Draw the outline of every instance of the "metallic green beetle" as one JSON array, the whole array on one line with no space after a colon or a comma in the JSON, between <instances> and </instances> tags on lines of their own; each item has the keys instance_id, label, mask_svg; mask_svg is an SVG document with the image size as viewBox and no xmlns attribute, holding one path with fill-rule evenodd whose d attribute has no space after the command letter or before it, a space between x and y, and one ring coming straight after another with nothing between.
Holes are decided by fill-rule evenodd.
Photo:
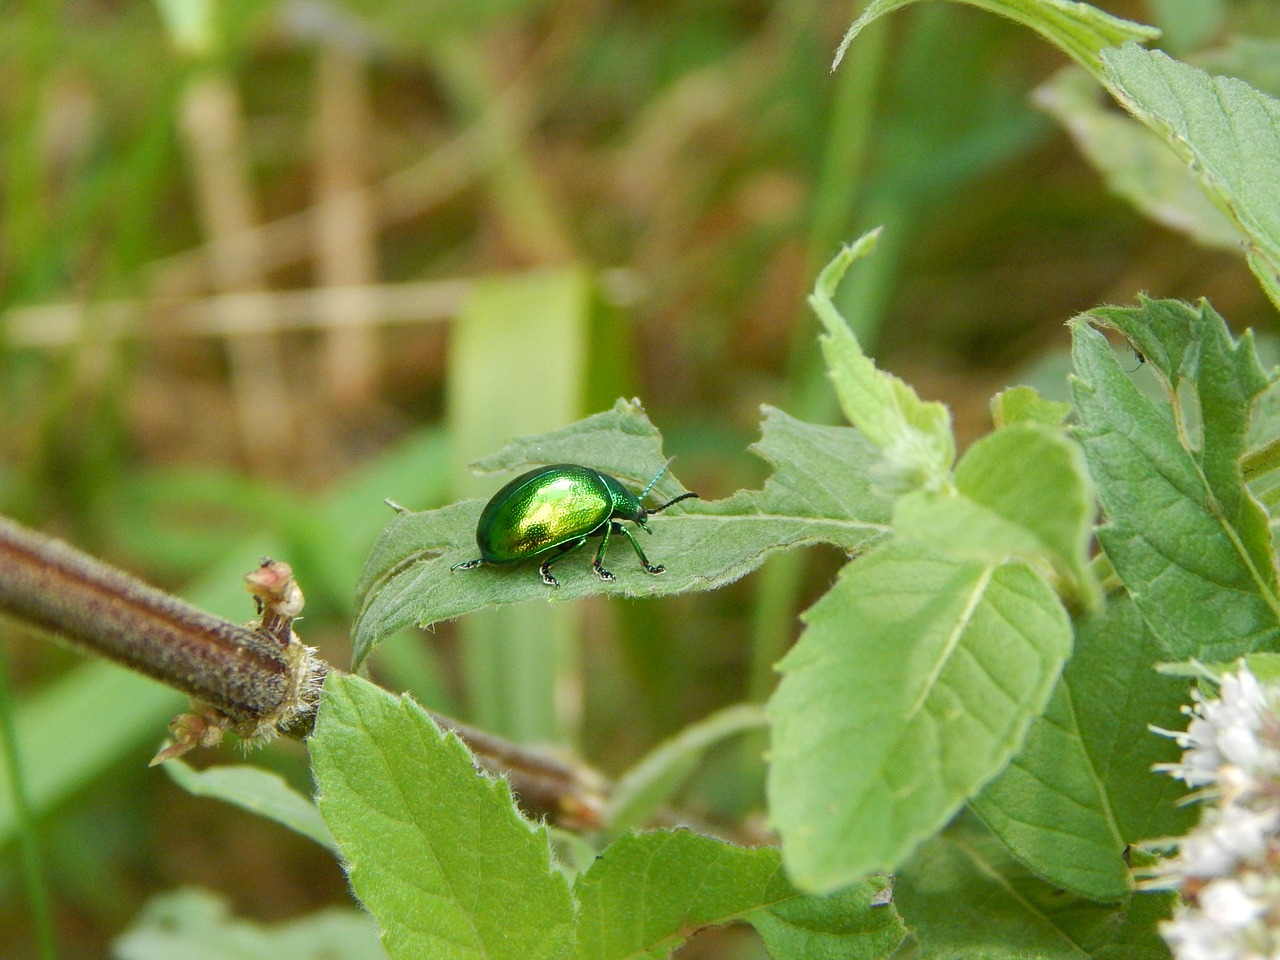
<instances>
[{"instance_id":1,"label":"metallic green beetle","mask_svg":"<svg viewBox=\"0 0 1280 960\"><path fill-rule=\"evenodd\" d=\"M558 582L549 571L552 565L596 535L602 539L591 566L602 581L610 581L615 577L601 566L612 534L621 533L630 541L644 569L651 574L662 574L666 567L651 565L631 531L618 521L629 519L648 531L646 518L696 494L687 492L657 507L647 510L642 502L670 465L670 460L638 496L614 477L581 465L562 463L536 468L517 477L500 489L485 506L477 523L476 540L482 557L453 565L451 569L471 569L482 565L514 563L555 550L539 567L543 583L557 588Z\"/></svg>"}]
</instances>

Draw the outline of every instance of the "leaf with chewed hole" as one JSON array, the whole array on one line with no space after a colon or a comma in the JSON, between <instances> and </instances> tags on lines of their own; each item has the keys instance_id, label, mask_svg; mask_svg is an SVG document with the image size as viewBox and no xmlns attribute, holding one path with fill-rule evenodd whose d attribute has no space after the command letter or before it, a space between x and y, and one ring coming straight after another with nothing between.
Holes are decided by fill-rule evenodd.
<instances>
[{"instance_id":1,"label":"leaf with chewed hole","mask_svg":"<svg viewBox=\"0 0 1280 960\"><path fill-rule=\"evenodd\" d=\"M1072 322L1076 375L1071 383L1080 420L1078 434L1107 517L1097 538L1161 644L1164 659L1228 659L1251 651L1280 648L1280 599L1267 515L1245 484L1240 464L1253 405L1270 387L1275 374L1262 369L1250 333L1236 340L1210 305L1141 299L1137 308L1099 308ZM1142 394L1098 328L1115 329L1145 356L1147 369L1159 379L1165 395L1157 400Z\"/></svg>"}]
</instances>

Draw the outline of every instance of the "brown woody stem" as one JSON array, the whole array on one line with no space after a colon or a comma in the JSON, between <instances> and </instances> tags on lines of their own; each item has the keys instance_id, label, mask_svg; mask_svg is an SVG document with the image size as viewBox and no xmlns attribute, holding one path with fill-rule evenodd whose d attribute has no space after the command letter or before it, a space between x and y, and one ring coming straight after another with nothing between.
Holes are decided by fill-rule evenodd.
<instances>
[{"instance_id":1,"label":"brown woody stem","mask_svg":"<svg viewBox=\"0 0 1280 960\"><path fill-rule=\"evenodd\" d=\"M305 737L314 725L315 700L303 698L292 711L290 700L298 695L296 649L299 645L291 630L292 615L301 609L301 595L286 566L268 561L248 577L251 592L264 606L263 628L255 629L218 618L63 543L0 516L0 613L64 637L86 652L108 658L180 690L230 719L241 730L269 721L288 736ZM507 776L526 810L573 827L597 830L607 785L589 769L507 741L432 713L438 725L456 733L489 771ZM315 682L333 668L310 656L305 664Z\"/></svg>"},{"instance_id":2,"label":"brown woody stem","mask_svg":"<svg viewBox=\"0 0 1280 960\"><path fill-rule=\"evenodd\" d=\"M59 635L87 651L108 658L154 678L212 706L235 720L255 720L277 712L289 691L291 670L280 648L258 632L211 615L63 543L0 517L0 611Z\"/></svg>"}]
</instances>

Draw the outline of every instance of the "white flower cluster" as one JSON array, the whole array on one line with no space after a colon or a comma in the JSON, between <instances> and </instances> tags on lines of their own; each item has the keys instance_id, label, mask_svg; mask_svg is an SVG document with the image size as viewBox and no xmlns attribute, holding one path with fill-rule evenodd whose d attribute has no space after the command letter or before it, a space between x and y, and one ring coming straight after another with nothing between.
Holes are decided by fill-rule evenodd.
<instances>
[{"instance_id":1,"label":"white flower cluster","mask_svg":"<svg viewBox=\"0 0 1280 960\"><path fill-rule=\"evenodd\" d=\"M1280 960L1280 688L1262 684L1242 662L1238 672L1221 676L1219 699L1210 699L1194 689L1192 706L1183 710L1192 718L1186 732L1156 731L1173 737L1184 750L1181 762L1158 767L1199 792L1194 797L1204 801L1200 825L1178 841L1177 854L1161 863L1158 874L1146 886L1179 889L1183 900L1174 917L1160 927L1177 960Z\"/></svg>"}]
</instances>

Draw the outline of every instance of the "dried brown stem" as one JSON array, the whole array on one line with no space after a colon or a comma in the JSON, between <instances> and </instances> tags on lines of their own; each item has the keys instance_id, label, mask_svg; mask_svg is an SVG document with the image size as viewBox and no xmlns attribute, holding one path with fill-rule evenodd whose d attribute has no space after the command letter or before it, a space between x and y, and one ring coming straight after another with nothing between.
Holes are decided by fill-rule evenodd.
<instances>
[{"instance_id":1,"label":"dried brown stem","mask_svg":"<svg viewBox=\"0 0 1280 960\"><path fill-rule=\"evenodd\" d=\"M313 689L331 667L316 658L292 635L292 618L301 608L302 596L286 564L267 560L247 577L251 593L262 603L263 627L255 629L218 618L63 543L0 516L0 613L64 637L88 653L104 656L184 692L198 702L195 711L178 718L178 748L217 741L204 738L207 720L216 726L219 713L241 732L267 726L294 737L305 736L314 724L316 699L299 695L300 688ZM527 811L576 828L598 829L607 786L591 769L518 745L433 713L435 722L458 735L488 770L506 776ZM306 653L300 674L299 649ZM180 754L181 748L160 756Z\"/></svg>"}]
</instances>

